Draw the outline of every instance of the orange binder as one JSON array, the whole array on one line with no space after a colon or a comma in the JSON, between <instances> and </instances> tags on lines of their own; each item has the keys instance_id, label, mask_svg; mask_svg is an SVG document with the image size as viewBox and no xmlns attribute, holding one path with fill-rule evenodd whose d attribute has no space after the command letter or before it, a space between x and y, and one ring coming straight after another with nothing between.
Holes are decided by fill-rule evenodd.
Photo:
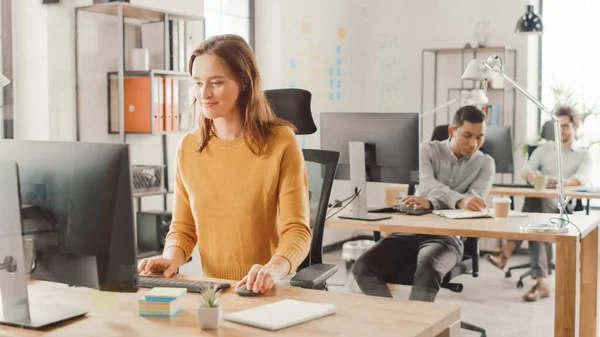
<instances>
[{"instance_id":1,"label":"orange binder","mask_svg":"<svg viewBox=\"0 0 600 337\"><path fill-rule=\"evenodd\" d=\"M124 78L124 116L125 132L150 132L152 126L150 112L150 103L149 96L150 82L149 78L139 77L141 78Z\"/></svg>"}]
</instances>

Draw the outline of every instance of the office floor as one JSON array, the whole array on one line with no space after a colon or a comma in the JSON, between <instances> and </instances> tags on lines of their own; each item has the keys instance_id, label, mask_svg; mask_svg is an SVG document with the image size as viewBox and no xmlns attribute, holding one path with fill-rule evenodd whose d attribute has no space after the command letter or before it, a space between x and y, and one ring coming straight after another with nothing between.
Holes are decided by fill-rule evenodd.
<instances>
[{"instance_id":1,"label":"office floor","mask_svg":"<svg viewBox=\"0 0 600 337\"><path fill-rule=\"evenodd\" d=\"M490 264L485 259L481 259L480 270L480 275L477 279L469 275L464 275L454 279L465 286L462 293L455 293L443 288L438 295L436 302L453 304L461 307L461 316L464 321L485 328L488 336L494 337L537 336L544 337L553 335L554 321L554 275L550 276L549 283L552 295L548 298L532 303L527 303L522 300L522 294L533 285L533 280L529 278L524 280L525 288L516 289L516 283L520 274L524 272L523 268L512 273L512 278L505 278L504 273ZM344 262L341 256L341 250L326 253L324 257L325 262L339 264L340 270L327 282L331 284L330 291L341 292L348 292L343 285L347 279ZM410 291L408 286L399 286L394 293L394 298L407 299ZM528 262L528 257L524 255L514 255L507 265L511 266ZM480 336L479 334L462 330L462 337Z\"/></svg>"}]
</instances>

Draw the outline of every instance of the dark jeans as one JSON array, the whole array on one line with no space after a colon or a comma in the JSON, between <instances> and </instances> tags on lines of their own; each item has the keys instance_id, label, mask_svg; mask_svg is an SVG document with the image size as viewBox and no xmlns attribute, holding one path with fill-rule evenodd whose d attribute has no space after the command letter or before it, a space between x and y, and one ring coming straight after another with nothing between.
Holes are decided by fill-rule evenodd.
<instances>
[{"instance_id":1,"label":"dark jeans","mask_svg":"<svg viewBox=\"0 0 600 337\"><path fill-rule=\"evenodd\" d=\"M433 302L441 286L443 277L462 259L463 251L463 243L457 237L425 235L402 234L398 233L389 236L381 240L374 246L358 258L353 267L352 271L361 290L367 295L387 297L392 297L386 283L412 285L410 300Z\"/></svg>"}]
</instances>

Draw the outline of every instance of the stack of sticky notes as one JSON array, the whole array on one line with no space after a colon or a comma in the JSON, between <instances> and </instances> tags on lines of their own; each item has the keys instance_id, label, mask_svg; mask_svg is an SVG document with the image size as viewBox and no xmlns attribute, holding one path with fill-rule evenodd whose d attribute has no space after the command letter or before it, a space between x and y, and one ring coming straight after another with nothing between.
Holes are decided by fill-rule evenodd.
<instances>
[{"instance_id":1,"label":"stack of sticky notes","mask_svg":"<svg viewBox=\"0 0 600 337\"><path fill-rule=\"evenodd\" d=\"M181 311L181 307L180 298L187 293L187 288L178 288L156 287L148 291L144 296L139 299L139 316L170 317L175 315Z\"/></svg>"}]
</instances>

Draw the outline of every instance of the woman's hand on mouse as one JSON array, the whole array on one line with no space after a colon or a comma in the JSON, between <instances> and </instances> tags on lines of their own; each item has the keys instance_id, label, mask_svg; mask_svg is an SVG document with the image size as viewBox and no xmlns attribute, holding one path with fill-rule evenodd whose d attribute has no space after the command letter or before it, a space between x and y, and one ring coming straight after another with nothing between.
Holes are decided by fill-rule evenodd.
<instances>
[{"instance_id":1,"label":"woman's hand on mouse","mask_svg":"<svg viewBox=\"0 0 600 337\"><path fill-rule=\"evenodd\" d=\"M265 293L272 289L276 281L282 278L288 274L291 266L288 260L281 256L274 256L267 265L254 264L248 273L236 286L237 288L245 284L247 289L257 293Z\"/></svg>"}]
</instances>

